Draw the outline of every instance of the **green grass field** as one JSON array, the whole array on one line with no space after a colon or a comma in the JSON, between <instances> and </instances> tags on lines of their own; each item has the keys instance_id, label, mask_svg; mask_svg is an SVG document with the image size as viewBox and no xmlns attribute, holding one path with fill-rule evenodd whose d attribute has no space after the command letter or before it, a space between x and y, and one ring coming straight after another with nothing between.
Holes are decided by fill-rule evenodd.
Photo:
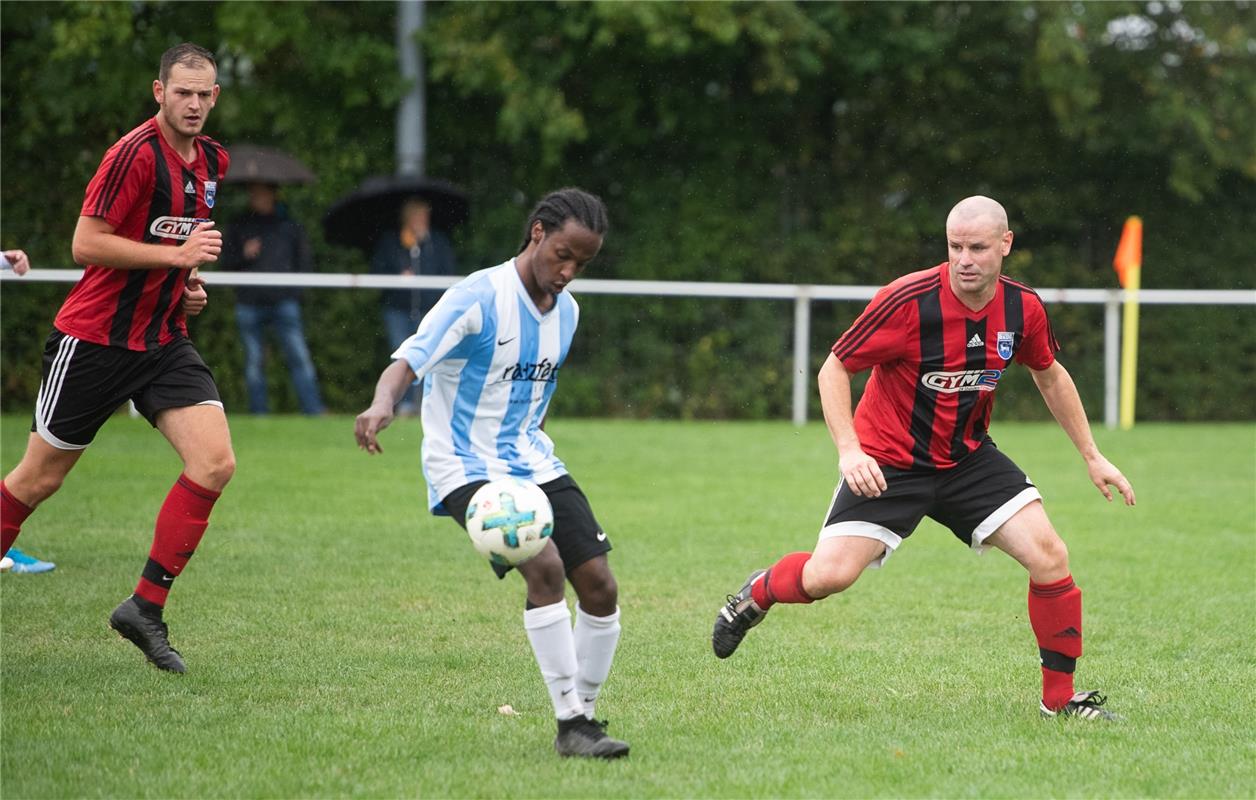
<instances>
[{"instance_id":1,"label":"green grass field","mask_svg":"<svg viewBox=\"0 0 1256 800\"><path fill-rule=\"evenodd\" d=\"M835 480L835 455L820 424L554 421L549 430L612 538L625 627L617 661L597 711L634 750L615 763L571 762L552 754L553 714L521 627L522 581L496 581L452 521L428 517L418 461L419 423L402 420L384 435L385 454L372 459L353 449L350 418L235 418L232 422L239 467L195 559L174 588L166 619L190 669L184 677L160 673L106 627L106 615L132 588L146 556L156 509L179 469L166 443L141 420L112 419L61 491L26 523L20 546L59 563L49 576L1 576L0 796L37 797L1253 797L1256 784L1256 426L1141 426L1131 433L1097 431L1100 445L1134 482L1140 502L1134 510L1102 501L1062 431L1051 425L998 425L993 435L1042 488L1050 515L1070 546L1073 573L1085 593L1087 638L1077 686L1102 689L1128 721L1113 725L1039 719L1037 650L1025 615L1026 576L998 552L977 558L934 523L926 522L881 571L870 572L847 593L808 607L780 607L729 662L713 658L708 640L716 609L752 570L788 551L811 548ZM0 461L10 470L21 455L29 418L9 415L0 430ZM508 702L521 714L506 718L496 710Z\"/></svg>"}]
</instances>

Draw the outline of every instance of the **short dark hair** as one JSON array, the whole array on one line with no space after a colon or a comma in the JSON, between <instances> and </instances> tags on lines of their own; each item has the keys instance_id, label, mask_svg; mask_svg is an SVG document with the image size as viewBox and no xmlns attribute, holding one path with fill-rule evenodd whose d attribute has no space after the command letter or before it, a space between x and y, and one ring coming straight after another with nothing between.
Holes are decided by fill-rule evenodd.
<instances>
[{"instance_id":1,"label":"short dark hair","mask_svg":"<svg viewBox=\"0 0 1256 800\"><path fill-rule=\"evenodd\" d=\"M216 62L212 52L196 44L184 42L169 49L163 53L160 63L159 74L159 81L164 85L168 80L171 69L177 64L191 68L200 66L207 62L214 70L216 75Z\"/></svg>"},{"instance_id":2,"label":"short dark hair","mask_svg":"<svg viewBox=\"0 0 1256 800\"><path fill-rule=\"evenodd\" d=\"M609 220L606 206L600 197L575 187L567 187L546 194L531 211L526 222L523 239L519 252L526 248L531 238L531 231L534 223L539 222L547 233L560 229L569 220L574 220L595 234L603 235L609 230Z\"/></svg>"}]
</instances>

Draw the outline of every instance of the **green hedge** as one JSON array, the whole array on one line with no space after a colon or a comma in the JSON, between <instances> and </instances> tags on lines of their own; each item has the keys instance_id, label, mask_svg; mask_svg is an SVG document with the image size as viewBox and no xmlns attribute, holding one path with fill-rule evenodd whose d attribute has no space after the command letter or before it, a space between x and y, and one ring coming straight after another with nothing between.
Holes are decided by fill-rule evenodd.
<instances>
[{"instance_id":1,"label":"green hedge","mask_svg":"<svg viewBox=\"0 0 1256 800\"><path fill-rule=\"evenodd\" d=\"M1232 3L867 3L715 2L701 3L428 3L422 42L427 70L427 172L467 187L473 217L454 237L464 271L499 263L514 252L527 208L543 191L574 183L598 192L609 202L612 229L589 277L831 284L880 284L944 258L943 220L956 200L980 192L1005 202L1017 237L1006 272L1037 287L1111 287L1111 260L1123 219L1134 212L1145 219L1144 287L1256 289L1250 219L1256 219L1256 83L1248 7ZM217 53L223 90L207 131L228 146L245 141L282 147L312 166L320 181L286 194L295 216L310 228L321 272L365 272L364 256L327 247L316 224L325 208L367 176L394 170L394 114L405 89L398 77L394 3L240 2L225 3L30 2L5 4L0 67L0 165L4 247L25 247L38 268L65 267L82 192L106 147L152 112L151 83L161 51L190 34ZM786 417L791 403L792 308L785 302L587 296L582 328L555 402L555 413L700 418ZM1253 419L1256 331L1251 307L1144 308L1138 408L1142 420ZM348 413L363 407L387 355L372 292L311 290L306 293L307 329L330 409ZM40 346L66 287L6 283L0 297L0 407L29 409L37 387ZM1092 418L1102 414L1102 311L1095 306L1052 308L1063 360L1077 378ZM212 286L211 308L192 328L231 408L244 407L230 289ZM856 303L816 303L813 316L813 372L827 347L860 310ZM1012 371L999 399L1004 417L1037 418L1046 413L1023 372ZM226 184L215 216L227 220L242 201L237 188ZM295 409L280 365L270 371L280 409Z\"/></svg>"}]
</instances>

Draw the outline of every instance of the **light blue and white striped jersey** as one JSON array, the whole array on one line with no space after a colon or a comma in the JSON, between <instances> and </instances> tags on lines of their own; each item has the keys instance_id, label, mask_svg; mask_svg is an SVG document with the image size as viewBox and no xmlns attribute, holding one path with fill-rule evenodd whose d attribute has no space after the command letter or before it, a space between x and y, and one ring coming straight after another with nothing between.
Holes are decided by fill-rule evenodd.
<instances>
[{"instance_id":1,"label":"light blue and white striped jersey","mask_svg":"<svg viewBox=\"0 0 1256 800\"><path fill-rule=\"evenodd\" d=\"M528 295L513 260L474 273L448 289L434 308L423 318L415 334L402 343L391 357L405 360L422 384L422 465L429 492L429 508L436 514L446 513L439 502L452 491L473 481L515 476L541 484L567 474L564 464L555 456L552 440L539 428L555 388L559 370L567 355L578 323L579 307L568 291L558 295L550 311L542 315Z\"/></svg>"}]
</instances>

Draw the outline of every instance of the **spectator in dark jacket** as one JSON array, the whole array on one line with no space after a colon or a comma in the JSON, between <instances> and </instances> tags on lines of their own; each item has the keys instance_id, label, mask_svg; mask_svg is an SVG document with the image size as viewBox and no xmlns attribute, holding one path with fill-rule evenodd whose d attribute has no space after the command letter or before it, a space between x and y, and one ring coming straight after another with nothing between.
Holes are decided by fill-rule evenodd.
<instances>
[{"instance_id":1,"label":"spectator in dark jacket","mask_svg":"<svg viewBox=\"0 0 1256 800\"><path fill-rule=\"evenodd\" d=\"M371 273L393 275L456 275L456 265L452 244L443 232L431 227L431 205L421 198L411 198L402 204L398 229L384 233L377 242L371 260ZM416 330L421 319L440 299L444 289L407 290L383 290L381 297L385 327L390 347L394 350ZM398 405L398 413L409 415L417 413L415 390L412 386Z\"/></svg>"},{"instance_id":2,"label":"spectator in dark jacket","mask_svg":"<svg viewBox=\"0 0 1256 800\"><path fill-rule=\"evenodd\" d=\"M269 412L266 374L264 368L264 330L270 328L283 352L302 412L311 416L324 412L315 370L303 331L299 289L294 287L242 287L237 288L236 318L245 353L245 375L250 413L265 414ZM267 184L248 184L249 211L231 222L225 232L223 249L219 263L224 270L251 272L313 272L311 250L303 227L285 214L278 204L277 187Z\"/></svg>"}]
</instances>

